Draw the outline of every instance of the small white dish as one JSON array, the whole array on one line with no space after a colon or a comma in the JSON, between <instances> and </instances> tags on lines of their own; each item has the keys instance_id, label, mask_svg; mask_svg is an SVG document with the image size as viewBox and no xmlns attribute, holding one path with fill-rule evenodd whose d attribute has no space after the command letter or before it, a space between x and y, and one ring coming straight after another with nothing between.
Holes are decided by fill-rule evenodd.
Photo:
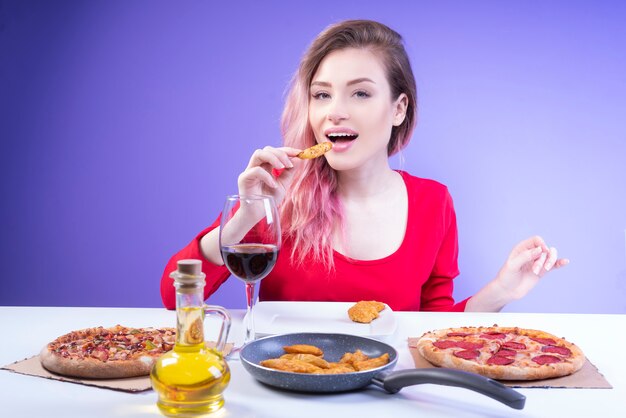
<instances>
[{"instance_id":1,"label":"small white dish","mask_svg":"<svg viewBox=\"0 0 626 418\"><path fill-rule=\"evenodd\" d=\"M375 338L389 336L395 332L397 325L394 314L390 307L386 305L384 310L380 312L380 316L367 325L354 322L348 317L348 309L356 303L350 302L258 302L254 309L255 332L257 336L281 334L300 332L319 332L348 334Z\"/></svg>"}]
</instances>

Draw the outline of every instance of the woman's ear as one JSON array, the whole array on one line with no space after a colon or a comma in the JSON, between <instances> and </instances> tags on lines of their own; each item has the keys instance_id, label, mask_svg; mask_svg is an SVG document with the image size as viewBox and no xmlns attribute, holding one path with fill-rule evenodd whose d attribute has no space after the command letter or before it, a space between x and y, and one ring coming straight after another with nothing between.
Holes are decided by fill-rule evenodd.
<instances>
[{"instance_id":1,"label":"woman's ear","mask_svg":"<svg viewBox=\"0 0 626 418\"><path fill-rule=\"evenodd\" d=\"M403 122L406 116L408 105L408 97L405 93L401 93L394 103L394 107L393 126L400 126Z\"/></svg>"}]
</instances>

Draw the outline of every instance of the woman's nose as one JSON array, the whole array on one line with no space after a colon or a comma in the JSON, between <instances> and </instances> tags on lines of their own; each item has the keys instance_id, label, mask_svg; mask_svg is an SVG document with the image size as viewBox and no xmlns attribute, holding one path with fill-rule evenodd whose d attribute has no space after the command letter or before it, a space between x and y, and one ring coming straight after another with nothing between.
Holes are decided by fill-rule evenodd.
<instances>
[{"instance_id":1,"label":"woman's nose","mask_svg":"<svg viewBox=\"0 0 626 418\"><path fill-rule=\"evenodd\" d=\"M337 100L329 109L327 117L330 121L336 124L344 120L349 119L349 115L342 104Z\"/></svg>"}]
</instances>

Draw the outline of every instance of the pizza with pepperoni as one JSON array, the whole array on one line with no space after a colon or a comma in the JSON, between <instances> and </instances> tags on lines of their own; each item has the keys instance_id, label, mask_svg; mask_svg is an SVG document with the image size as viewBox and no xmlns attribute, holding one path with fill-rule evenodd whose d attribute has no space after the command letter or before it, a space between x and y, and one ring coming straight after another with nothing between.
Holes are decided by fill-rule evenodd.
<instances>
[{"instance_id":1,"label":"pizza with pepperoni","mask_svg":"<svg viewBox=\"0 0 626 418\"><path fill-rule=\"evenodd\" d=\"M441 329L425 333L417 342L417 349L423 357L435 366L457 369L477 373L490 378L501 380L536 380L563 376L571 374L579 370L585 362L585 355L575 344L543 331L513 327L468 327Z\"/></svg>"}]
</instances>

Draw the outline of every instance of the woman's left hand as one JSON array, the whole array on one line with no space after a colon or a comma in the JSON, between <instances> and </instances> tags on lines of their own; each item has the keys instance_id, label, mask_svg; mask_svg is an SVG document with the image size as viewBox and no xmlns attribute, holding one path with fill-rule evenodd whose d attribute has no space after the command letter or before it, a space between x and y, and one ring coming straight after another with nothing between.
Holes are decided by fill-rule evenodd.
<instances>
[{"instance_id":1,"label":"woman's left hand","mask_svg":"<svg viewBox=\"0 0 626 418\"><path fill-rule=\"evenodd\" d=\"M569 263L569 259L559 259L556 248L547 246L544 241L540 236L535 236L521 242L514 247L505 263L494 280L507 299L516 300L525 296L548 271L565 266Z\"/></svg>"}]
</instances>

